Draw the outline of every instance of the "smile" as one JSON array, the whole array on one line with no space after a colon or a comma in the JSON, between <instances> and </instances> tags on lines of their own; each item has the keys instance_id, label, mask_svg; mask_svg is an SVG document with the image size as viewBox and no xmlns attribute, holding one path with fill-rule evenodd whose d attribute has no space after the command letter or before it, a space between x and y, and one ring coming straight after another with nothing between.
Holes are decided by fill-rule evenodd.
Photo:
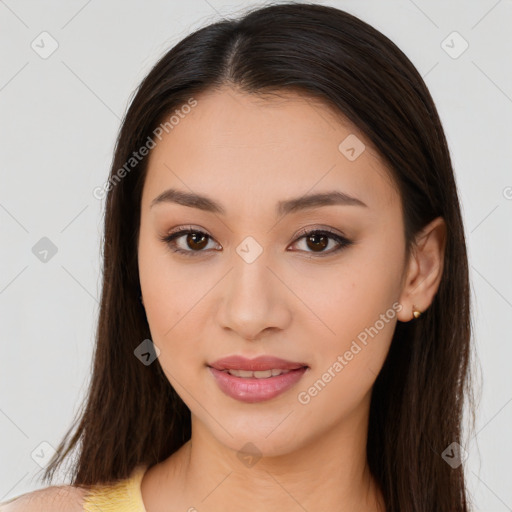
<instances>
[{"instance_id":1,"label":"smile","mask_svg":"<svg viewBox=\"0 0 512 512\"><path fill-rule=\"evenodd\" d=\"M229 370L223 370L234 376L244 378L249 378L254 377L260 379L265 379L270 377L274 377L289 372L290 370L275 369L271 369L262 371L255 371L241 370L231 369Z\"/></svg>"},{"instance_id":2,"label":"smile","mask_svg":"<svg viewBox=\"0 0 512 512\"><path fill-rule=\"evenodd\" d=\"M298 383L309 368L304 366L300 368L291 370L271 369L263 371L233 370L221 370L211 367L208 368L220 390L226 395L236 400L248 403L262 402L274 398L288 390Z\"/></svg>"}]
</instances>

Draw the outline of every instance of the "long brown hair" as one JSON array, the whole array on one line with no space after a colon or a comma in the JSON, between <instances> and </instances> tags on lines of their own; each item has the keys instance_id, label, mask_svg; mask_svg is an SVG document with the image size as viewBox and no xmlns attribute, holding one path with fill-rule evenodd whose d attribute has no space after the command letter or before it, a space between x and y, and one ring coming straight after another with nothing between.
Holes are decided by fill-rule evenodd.
<instances>
[{"instance_id":1,"label":"long brown hair","mask_svg":"<svg viewBox=\"0 0 512 512\"><path fill-rule=\"evenodd\" d=\"M47 483L73 449L78 453L71 466L72 484L88 486L128 477L137 464L153 465L169 457L191 437L190 411L167 380L158 361L146 367L134 355L134 350L151 335L141 302L137 257L141 195L147 167L147 157L127 172L119 173L167 116L199 93L229 84L252 94L298 91L323 102L355 124L375 146L390 169L402 201L406 244L409 251L416 235L432 219L442 215L447 227L443 277L433 302L418 320L397 324L389 353L373 387L367 445L368 467L381 488L388 511L427 512L468 511L469 501L462 464L452 468L441 455L451 443L463 444L461 436L465 397L474 422L473 392L470 382L471 344L470 289L464 229L448 146L434 102L421 76L401 50L378 30L342 10L317 4L289 3L256 8L237 19L217 21L187 36L161 58L138 87L120 129L107 187L103 255L103 284L91 383L82 409L43 474Z\"/></svg>"}]
</instances>

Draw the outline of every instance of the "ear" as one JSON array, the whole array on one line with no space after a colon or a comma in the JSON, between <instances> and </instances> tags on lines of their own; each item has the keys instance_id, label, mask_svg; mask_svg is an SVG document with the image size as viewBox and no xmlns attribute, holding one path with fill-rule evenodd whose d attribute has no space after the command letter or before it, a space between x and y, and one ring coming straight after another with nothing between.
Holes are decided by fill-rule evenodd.
<instances>
[{"instance_id":1,"label":"ear","mask_svg":"<svg viewBox=\"0 0 512 512\"><path fill-rule=\"evenodd\" d=\"M439 287L443 272L446 241L446 225L443 217L438 217L425 226L416 237L407 266L405 279L403 281L402 290L399 301L403 307L397 315L399 321L407 322L413 319L413 306L422 313L430 306Z\"/></svg>"}]
</instances>

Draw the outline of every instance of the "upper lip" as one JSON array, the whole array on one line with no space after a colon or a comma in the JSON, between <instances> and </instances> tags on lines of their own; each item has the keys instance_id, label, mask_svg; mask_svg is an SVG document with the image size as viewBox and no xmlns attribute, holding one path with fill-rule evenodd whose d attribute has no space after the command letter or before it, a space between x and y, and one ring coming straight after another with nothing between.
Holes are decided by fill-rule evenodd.
<instances>
[{"instance_id":1,"label":"upper lip","mask_svg":"<svg viewBox=\"0 0 512 512\"><path fill-rule=\"evenodd\" d=\"M259 356L255 358L251 359L238 355L234 355L216 360L216 361L207 365L218 370L231 370L262 371L272 369L292 370L308 366L304 363L290 361L268 355Z\"/></svg>"}]
</instances>

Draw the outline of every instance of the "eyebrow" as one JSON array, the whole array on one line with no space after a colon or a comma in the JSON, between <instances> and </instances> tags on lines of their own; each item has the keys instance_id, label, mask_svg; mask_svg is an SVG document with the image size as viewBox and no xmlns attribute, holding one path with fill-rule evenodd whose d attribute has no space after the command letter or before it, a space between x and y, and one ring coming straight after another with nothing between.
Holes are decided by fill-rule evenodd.
<instances>
[{"instance_id":1,"label":"eyebrow","mask_svg":"<svg viewBox=\"0 0 512 512\"><path fill-rule=\"evenodd\" d=\"M276 213L279 215L284 215L302 210L332 205L352 205L368 207L363 201L340 191L331 191L327 192L306 195L291 199L279 201L276 207ZM214 200L206 196L194 193L186 192L171 188L166 190L152 200L150 208L162 203L174 203L208 212L224 215L227 213L224 207Z\"/></svg>"}]
</instances>

